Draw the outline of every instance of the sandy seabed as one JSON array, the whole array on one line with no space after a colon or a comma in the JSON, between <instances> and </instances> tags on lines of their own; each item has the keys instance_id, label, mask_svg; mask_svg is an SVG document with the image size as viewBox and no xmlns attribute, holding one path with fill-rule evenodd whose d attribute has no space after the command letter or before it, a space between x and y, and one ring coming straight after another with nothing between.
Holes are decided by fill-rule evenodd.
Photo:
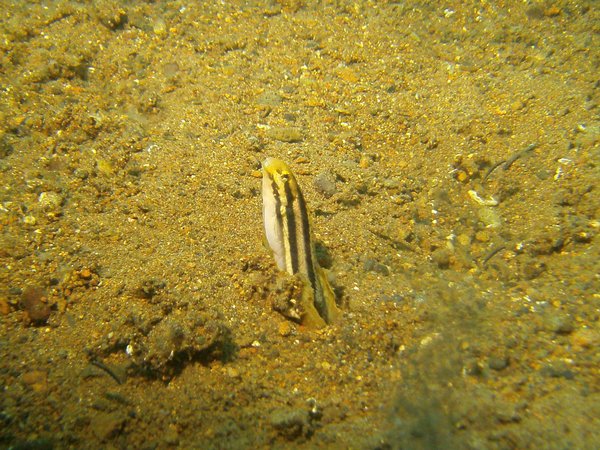
<instances>
[{"instance_id":1,"label":"sandy seabed","mask_svg":"<svg viewBox=\"0 0 600 450\"><path fill-rule=\"evenodd\" d=\"M600 441L599 280L600 19L594 1L503 1L393 2L380 1L108 2L0 1L0 447L16 449L154 448L551 449L594 449ZM294 170L311 211L321 263L329 271L343 315L323 330L307 329L274 310L293 300L297 280L278 272L263 242L259 162L268 156L284 159Z\"/></svg>"}]
</instances>

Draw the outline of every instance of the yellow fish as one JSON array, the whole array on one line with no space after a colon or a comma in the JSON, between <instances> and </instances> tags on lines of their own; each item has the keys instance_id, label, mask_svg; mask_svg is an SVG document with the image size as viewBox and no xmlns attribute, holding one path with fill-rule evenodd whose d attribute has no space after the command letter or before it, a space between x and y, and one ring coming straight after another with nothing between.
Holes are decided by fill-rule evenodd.
<instances>
[{"instance_id":1,"label":"yellow fish","mask_svg":"<svg viewBox=\"0 0 600 450\"><path fill-rule=\"evenodd\" d=\"M303 315L301 319L302 323L309 326L321 327L334 322L339 314L334 293L328 281L326 273L318 264L306 203L295 177L289 168L283 161L273 158L267 158L262 164L262 181L263 215L266 237L279 269L293 275L298 274L304 283L302 302Z\"/></svg>"}]
</instances>

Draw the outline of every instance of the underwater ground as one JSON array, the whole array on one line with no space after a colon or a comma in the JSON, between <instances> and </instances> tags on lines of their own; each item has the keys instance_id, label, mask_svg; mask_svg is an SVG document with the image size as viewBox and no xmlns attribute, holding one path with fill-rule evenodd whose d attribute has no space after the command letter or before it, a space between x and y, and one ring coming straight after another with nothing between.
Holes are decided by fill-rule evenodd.
<instances>
[{"instance_id":1,"label":"underwater ground","mask_svg":"<svg viewBox=\"0 0 600 450\"><path fill-rule=\"evenodd\" d=\"M600 446L600 194L600 12L595 1L294 1L1 1L0 15L0 448L25 449L201 449L285 448L322 449L592 449ZM294 290L292 277L279 272L263 241L259 162L270 156L285 160L294 171L310 209L322 267L328 269L343 316L323 330L307 329L273 310Z\"/></svg>"}]
</instances>

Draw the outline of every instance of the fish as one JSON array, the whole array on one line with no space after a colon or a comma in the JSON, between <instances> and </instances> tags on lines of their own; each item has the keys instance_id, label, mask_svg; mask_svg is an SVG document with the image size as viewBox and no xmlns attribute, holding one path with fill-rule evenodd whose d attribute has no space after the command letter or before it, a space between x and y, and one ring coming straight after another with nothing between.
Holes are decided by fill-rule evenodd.
<instances>
[{"instance_id":1,"label":"fish","mask_svg":"<svg viewBox=\"0 0 600 450\"><path fill-rule=\"evenodd\" d=\"M329 283L326 272L318 263L309 214L305 200L296 178L287 164L279 159L268 157L262 164L262 186L263 216L266 238L278 268L292 275L298 275L303 282L302 303L303 315L301 319L302 324L320 328L336 321L339 315L334 292Z\"/></svg>"}]
</instances>

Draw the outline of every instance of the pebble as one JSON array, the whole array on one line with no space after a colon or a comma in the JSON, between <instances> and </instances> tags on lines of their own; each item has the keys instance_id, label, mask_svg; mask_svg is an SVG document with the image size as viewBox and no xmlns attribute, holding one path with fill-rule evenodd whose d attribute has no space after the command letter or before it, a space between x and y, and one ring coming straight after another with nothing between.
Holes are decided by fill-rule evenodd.
<instances>
[{"instance_id":1,"label":"pebble","mask_svg":"<svg viewBox=\"0 0 600 450\"><path fill-rule=\"evenodd\" d=\"M458 170L455 176L455 177L459 182L464 183L469 180L469 176L465 171L461 170Z\"/></svg>"},{"instance_id":2,"label":"pebble","mask_svg":"<svg viewBox=\"0 0 600 450\"><path fill-rule=\"evenodd\" d=\"M569 380L573 379L575 375L574 373L565 362L561 361L552 361L544 365L541 369L541 373L546 376L554 378L564 378Z\"/></svg>"},{"instance_id":3,"label":"pebble","mask_svg":"<svg viewBox=\"0 0 600 450\"><path fill-rule=\"evenodd\" d=\"M357 74L352 68L348 67L342 67L337 70L337 73L338 77L345 81L349 83L356 83L359 79L358 75Z\"/></svg>"},{"instance_id":4,"label":"pebble","mask_svg":"<svg viewBox=\"0 0 600 450\"><path fill-rule=\"evenodd\" d=\"M99 173L104 176L109 177L113 175L115 171L114 167L110 161L104 159L98 158L96 161L96 165L98 172Z\"/></svg>"},{"instance_id":5,"label":"pebble","mask_svg":"<svg viewBox=\"0 0 600 450\"><path fill-rule=\"evenodd\" d=\"M490 207L485 207L478 210L478 217L481 222L487 227L492 228L498 228L502 225L501 217L497 209Z\"/></svg>"},{"instance_id":6,"label":"pebble","mask_svg":"<svg viewBox=\"0 0 600 450\"><path fill-rule=\"evenodd\" d=\"M177 446L179 443L179 433L176 426L172 424L170 424L163 437L165 442L170 445Z\"/></svg>"},{"instance_id":7,"label":"pebble","mask_svg":"<svg viewBox=\"0 0 600 450\"><path fill-rule=\"evenodd\" d=\"M303 140L303 135L301 131L297 128L293 127L273 127L267 131L267 135L271 138L275 140L290 143L294 143L299 142Z\"/></svg>"},{"instance_id":8,"label":"pebble","mask_svg":"<svg viewBox=\"0 0 600 450\"><path fill-rule=\"evenodd\" d=\"M241 377L240 372L236 369L232 367L227 367L226 372L227 376L230 378L239 378Z\"/></svg>"},{"instance_id":9,"label":"pebble","mask_svg":"<svg viewBox=\"0 0 600 450\"><path fill-rule=\"evenodd\" d=\"M297 409L278 409L271 414L270 421L271 425L276 429L279 434L289 440L293 440L303 435L307 430L307 414L305 411Z\"/></svg>"},{"instance_id":10,"label":"pebble","mask_svg":"<svg viewBox=\"0 0 600 450\"><path fill-rule=\"evenodd\" d=\"M42 392L46 391L48 387L47 380L47 372L39 370L35 370L24 373L21 377L21 381L35 392Z\"/></svg>"},{"instance_id":11,"label":"pebble","mask_svg":"<svg viewBox=\"0 0 600 450\"><path fill-rule=\"evenodd\" d=\"M388 266L379 262L374 259L370 258L365 260L363 264L363 268L365 271L377 273L386 276L390 275L390 270Z\"/></svg>"},{"instance_id":12,"label":"pebble","mask_svg":"<svg viewBox=\"0 0 600 450\"><path fill-rule=\"evenodd\" d=\"M508 366L508 358L504 357L490 357L488 361L488 364L489 368L493 370L500 371L504 369Z\"/></svg>"},{"instance_id":13,"label":"pebble","mask_svg":"<svg viewBox=\"0 0 600 450\"><path fill-rule=\"evenodd\" d=\"M316 190L328 198L335 194L337 191L335 180L335 178L332 173L327 171L319 173L314 179L314 185Z\"/></svg>"},{"instance_id":14,"label":"pebble","mask_svg":"<svg viewBox=\"0 0 600 450\"><path fill-rule=\"evenodd\" d=\"M488 231L486 230L478 230L475 235L475 239L480 242L487 242L490 240L490 236Z\"/></svg>"},{"instance_id":15,"label":"pebble","mask_svg":"<svg viewBox=\"0 0 600 450\"><path fill-rule=\"evenodd\" d=\"M98 414L93 416L90 426L93 434L101 441L105 441L116 436L124 426L125 421L123 417L115 413L116 414Z\"/></svg>"},{"instance_id":16,"label":"pebble","mask_svg":"<svg viewBox=\"0 0 600 450\"><path fill-rule=\"evenodd\" d=\"M558 334L567 334L571 333L574 329L574 325L573 320L571 316L567 314L557 313L559 314L552 314L548 315L545 319L545 328L550 331L554 332Z\"/></svg>"},{"instance_id":17,"label":"pebble","mask_svg":"<svg viewBox=\"0 0 600 450\"><path fill-rule=\"evenodd\" d=\"M484 206L498 206L498 201L493 197L486 198L482 198L475 190L469 190L468 193L472 200L476 202L478 204Z\"/></svg>"},{"instance_id":18,"label":"pebble","mask_svg":"<svg viewBox=\"0 0 600 450\"><path fill-rule=\"evenodd\" d=\"M47 302L47 297L45 291L41 288L33 286L28 286L23 292L21 298L21 307L27 314L29 318L34 324L41 325L46 323L51 313L51 309Z\"/></svg>"},{"instance_id":19,"label":"pebble","mask_svg":"<svg viewBox=\"0 0 600 450\"><path fill-rule=\"evenodd\" d=\"M278 326L278 331L280 335L284 337L289 336L292 332L292 328L291 324L287 321L281 321Z\"/></svg>"},{"instance_id":20,"label":"pebble","mask_svg":"<svg viewBox=\"0 0 600 450\"><path fill-rule=\"evenodd\" d=\"M371 160L368 156L364 155L362 155L359 162L359 167L363 169L365 169L371 166Z\"/></svg>"},{"instance_id":21,"label":"pebble","mask_svg":"<svg viewBox=\"0 0 600 450\"><path fill-rule=\"evenodd\" d=\"M81 278L85 280L89 280L92 276L92 273L90 269L89 268L85 268L81 270L79 274Z\"/></svg>"},{"instance_id":22,"label":"pebble","mask_svg":"<svg viewBox=\"0 0 600 450\"><path fill-rule=\"evenodd\" d=\"M522 419L515 408L515 406L510 404L501 404L496 406L494 413L495 417L499 422L504 424L511 423L520 422Z\"/></svg>"},{"instance_id":23,"label":"pebble","mask_svg":"<svg viewBox=\"0 0 600 450\"><path fill-rule=\"evenodd\" d=\"M457 242L461 245L466 247L467 246L471 244L471 237L467 234L463 234L465 233L461 234L457 237Z\"/></svg>"},{"instance_id":24,"label":"pebble","mask_svg":"<svg viewBox=\"0 0 600 450\"><path fill-rule=\"evenodd\" d=\"M57 212L60 208L63 202L63 197L59 194L55 192L49 191L47 192L43 192L39 195L38 199L38 203L42 210L49 212Z\"/></svg>"},{"instance_id":25,"label":"pebble","mask_svg":"<svg viewBox=\"0 0 600 450\"><path fill-rule=\"evenodd\" d=\"M573 333L572 340L574 345L578 347L585 348L592 348L600 343L600 333L594 330L587 328L582 328Z\"/></svg>"},{"instance_id":26,"label":"pebble","mask_svg":"<svg viewBox=\"0 0 600 450\"><path fill-rule=\"evenodd\" d=\"M257 98L257 102L259 105L275 107L278 106L282 103L282 97L275 92L271 91L265 91Z\"/></svg>"},{"instance_id":27,"label":"pebble","mask_svg":"<svg viewBox=\"0 0 600 450\"><path fill-rule=\"evenodd\" d=\"M4 298L0 298L0 315L5 315L9 314L10 310L10 305L6 299Z\"/></svg>"},{"instance_id":28,"label":"pebble","mask_svg":"<svg viewBox=\"0 0 600 450\"><path fill-rule=\"evenodd\" d=\"M158 36L165 36L167 33L167 26L165 21L161 18L156 18L152 24L152 29L154 33Z\"/></svg>"},{"instance_id":29,"label":"pebble","mask_svg":"<svg viewBox=\"0 0 600 450\"><path fill-rule=\"evenodd\" d=\"M524 263L521 272L523 278L527 280L531 280L536 278L546 271L546 266L544 263L532 258Z\"/></svg>"},{"instance_id":30,"label":"pebble","mask_svg":"<svg viewBox=\"0 0 600 450\"><path fill-rule=\"evenodd\" d=\"M33 226L34 225L37 223L37 219L33 216L32 215L28 215L23 217L23 222L24 224Z\"/></svg>"},{"instance_id":31,"label":"pebble","mask_svg":"<svg viewBox=\"0 0 600 450\"><path fill-rule=\"evenodd\" d=\"M452 253L449 249L443 248L439 248L432 252L431 257L432 261L441 269L447 269L450 265Z\"/></svg>"}]
</instances>

